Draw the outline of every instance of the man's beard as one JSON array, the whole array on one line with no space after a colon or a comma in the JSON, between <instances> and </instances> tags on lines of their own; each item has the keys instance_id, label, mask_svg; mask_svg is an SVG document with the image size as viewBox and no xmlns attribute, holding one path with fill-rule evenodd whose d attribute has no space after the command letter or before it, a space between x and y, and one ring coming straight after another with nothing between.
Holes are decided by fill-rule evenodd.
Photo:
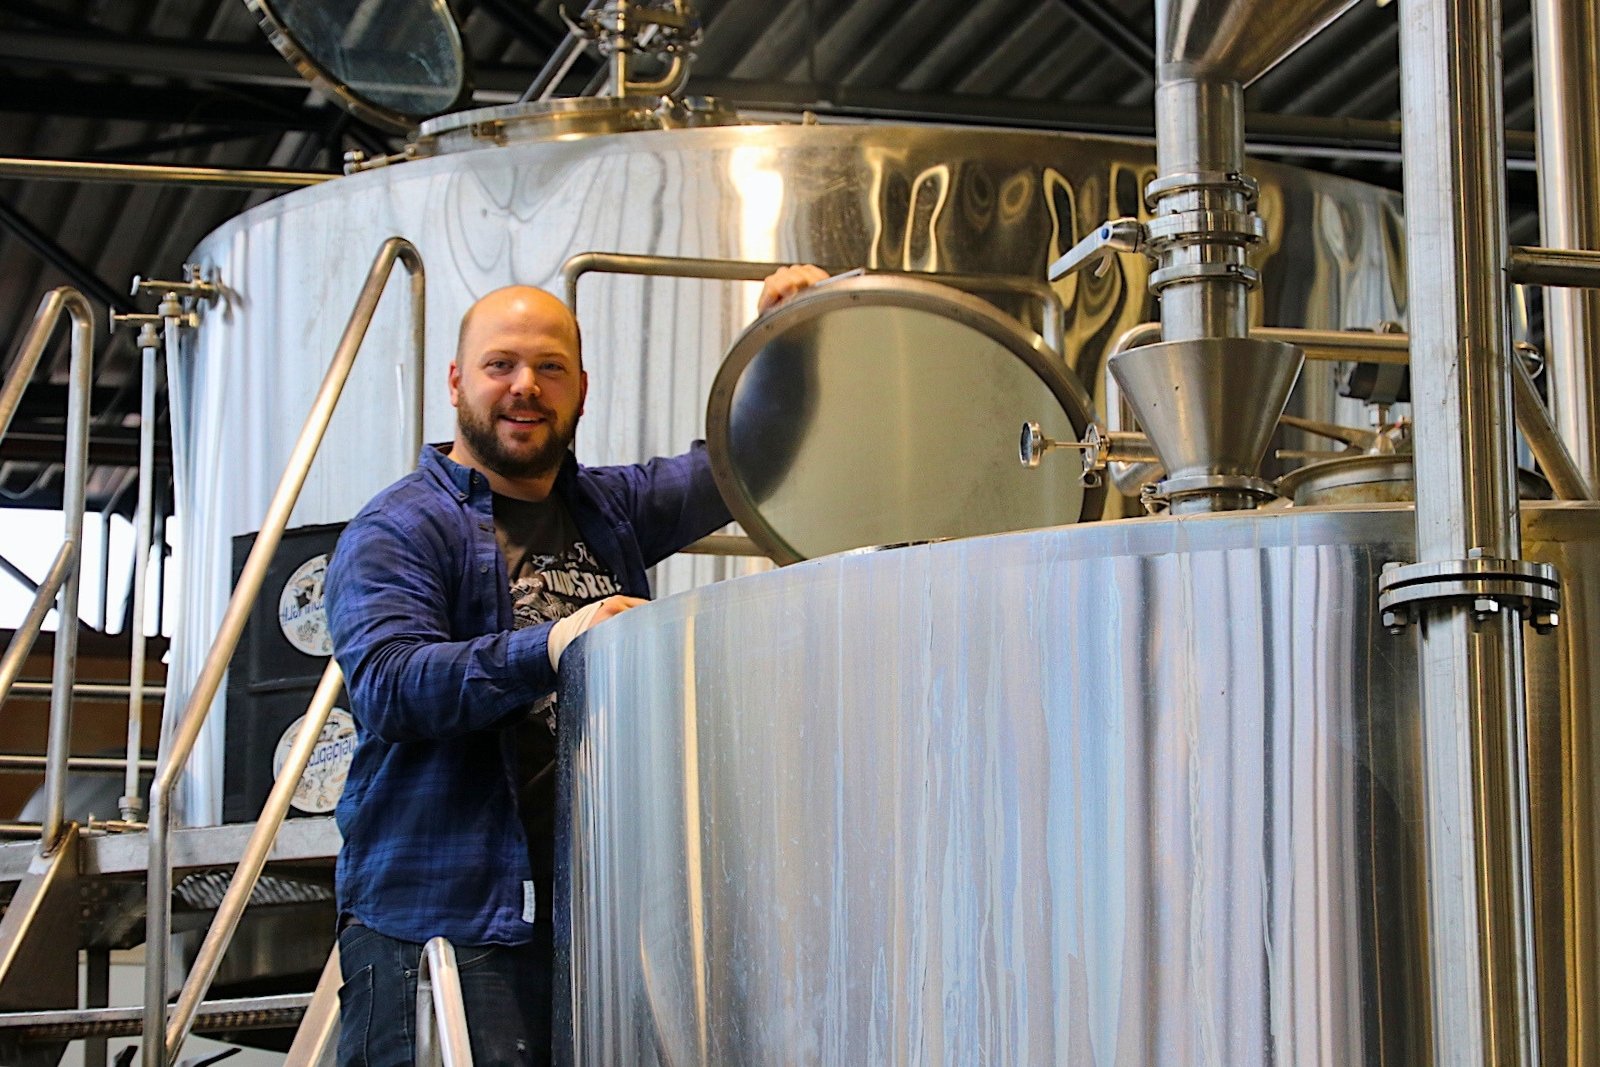
<instances>
[{"instance_id":1,"label":"man's beard","mask_svg":"<svg viewBox=\"0 0 1600 1067\"><path fill-rule=\"evenodd\" d=\"M553 472L559 468L574 437L577 421L576 415L567 425L563 425L554 413L539 409L537 413L545 418L549 432L543 444L531 452L510 452L497 435L497 416L485 417L473 409L461 404L457 410L459 432L474 454L489 470L506 478L516 479L543 476Z\"/></svg>"}]
</instances>

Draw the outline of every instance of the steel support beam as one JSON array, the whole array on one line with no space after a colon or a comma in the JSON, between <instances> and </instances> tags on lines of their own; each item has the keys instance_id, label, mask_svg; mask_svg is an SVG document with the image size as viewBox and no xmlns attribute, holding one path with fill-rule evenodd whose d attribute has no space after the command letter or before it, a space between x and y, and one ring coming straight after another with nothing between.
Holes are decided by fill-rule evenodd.
<instances>
[{"instance_id":1,"label":"steel support beam","mask_svg":"<svg viewBox=\"0 0 1600 1067\"><path fill-rule=\"evenodd\" d=\"M138 310L129 298L120 293L85 264L63 248L52 238L30 222L7 201L0 199L0 225L9 230L37 255L58 270L87 295L120 313L130 313Z\"/></svg>"},{"instance_id":2,"label":"steel support beam","mask_svg":"<svg viewBox=\"0 0 1600 1067\"><path fill-rule=\"evenodd\" d=\"M1483 563L1515 565L1520 549L1505 262L1508 241L1503 190L1502 77L1499 0L1409 0L1400 9L1408 283L1415 427L1417 543L1419 566L1437 565L1455 576ZM1419 723L1423 854L1433 1063L1453 1066L1536 1064L1537 1013L1532 978L1524 687L1522 618L1497 603L1458 597L1428 600L1418 611L1421 712Z\"/></svg>"},{"instance_id":3,"label":"steel support beam","mask_svg":"<svg viewBox=\"0 0 1600 1067\"><path fill-rule=\"evenodd\" d=\"M1146 78L1152 76L1156 66L1156 53L1153 44L1141 36L1128 25L1125 16L1108 8L1101 0L1059 0L1060 4L1068 10L1106 45Z\"/></svg>"},{"instance_id":4,"label":"steel support beam","mask_svg":"<svg viewBox=\"0 0 1600 1067\"><path fill-rule=\"evenodd\" d=\"M60 464L65 454L66 439L57 429L46 432L13 429L0 442L0 463ZM89 465L93 467L136 469L139 464L139 447L137 435L107 427L97 428L89 443ZM158 471L171 469L171 451L168 443L157 441L155 463Z\"/></svg>"}]
</instances>

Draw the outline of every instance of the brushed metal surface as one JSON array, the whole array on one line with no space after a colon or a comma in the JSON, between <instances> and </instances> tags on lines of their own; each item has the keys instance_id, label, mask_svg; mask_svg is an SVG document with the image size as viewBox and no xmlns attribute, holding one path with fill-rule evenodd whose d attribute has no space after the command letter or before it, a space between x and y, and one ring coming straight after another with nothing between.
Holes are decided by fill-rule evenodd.
<instances>
[{"instance_id":1,"label":"brushed metal surface","mask_svg":"<svg viewBox=\"0 0 1600 1067\"><path fill-rule=\"evenodd\" d=\"M1430 1063L1416 635L1389 636L1375 616L1375 580L1383 562L1413 558L1413 512L1399 505L1364 509L1303 509L1082 525L823 559L682 594L624 615L575 643L583 666L561 698L571 806L576 1064L846 1063L1412 1065ZM1528 554L1560 565L1572 608L1557 634L1528 637L1538 811L1535 849L1542 956L1566 961L1546 975L1576 1025L1595 1012L1581 991L1593 988L1595 929L1597 765L1588 667L1600 652L1593 614L1600 563L1600 507L1546 503L1526 508Z\"/></svg>"},{"instance_id":2,"label":"brushed metal surface","mask_svg":"<svg viewBox=\"0 0 1600 1067\"><path fill-rule=\"evenodd\" d=\"M460 312L477 296L514 280L559 289L561 263L582 250L856 264L884 268L1034 276L1104 218L1141 213L1142 188L1154 175L1154 149L1135 141L935 127L798 125L660 131L483 149L380 168L290 193L242 215L211 234L190 257L220 277L225 294L185 344L173 379L184 552L169 700L181 707L226 603L233 536L256 529L377 245L394 233L415 242L428 266L428 359L423 368L408 365L404 293L395 285L385 297L329 435L291 524L341 521L414 463L402 412L415 373L428 380L428 438L446 439L454 422L443 385ZM623 462L678 450L702 432L706 395L727 347L754 315L757 285L607 276L586 282L579 303L592 389L576 450L586 463ZM1270 229L1255 259L1266 279L1254 313L1262 323L1340 329L1402 318L1405 300L1397 196L1356 182L1253 163ZM1106 349L1121 332L1154 316L1143 260L1128 258L1102 277L1080 274L1056 287L1071 312L1065 352L1092 393L1100 393ZM182 799L191 826L220 818L221 718L202 737ZM766 567L763 562L702 558L670 560L656 571L657 591L669 592ZM1337 399L1333 371L1304 374L1293 409L1329 421L1363 424L1360 407ZM1039 329L1036 301L1020 296L1008 309Z\"/></svg>"},{"instance_id":3,"label":"brushed metal surface","mask_svg":"<svg viewBox=\"0 0 1600 1067\"><path fill-rule=\"evenodd\" d=\"M712 385L707 411L706 440L712 471L734 517L776 562L783 563L866 547L1066 524L1100 516L1104 494L1082 486L1081 467L1062 462L1038 472L1017 464L1015 447L997 431L1018 411L1036 412L1040 425L1056 438L1077 442L1094 421L1087 393L1040 336L975 296L917 278L856 275L829 279L790 299L747 329L735 342Z\"/></svg>"}]
</instances>

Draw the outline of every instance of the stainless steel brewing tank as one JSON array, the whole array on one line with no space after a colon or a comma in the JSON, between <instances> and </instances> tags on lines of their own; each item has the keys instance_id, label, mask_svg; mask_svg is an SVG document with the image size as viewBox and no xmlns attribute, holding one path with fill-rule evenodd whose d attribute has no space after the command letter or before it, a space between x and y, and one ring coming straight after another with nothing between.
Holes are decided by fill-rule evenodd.
<instances>
[{"instance_id":1,"label":"stainless steel brewing tank","mask_svg":"<svg viewBox=\"0 0 1600 1067\"><path fill-rule=\"evenodd\" d=\"M573 974L577 1064L739 1064L1408 1065L1428 1062L1415 635L1387 633L1374 610L1382 564L1414 558L1412 509L1389 504L1365 510L1311 509L1082 525L828 558L693 591L627 614L574 645L582 665L561 697L572 808ZM1596 853L1591 663L1600 662L1600 506L1538 504L1524 510L1527 555L1556 564L1565 578L1565 622L1554 635L1528 637L1546 1053L1560 1063L1582 1038L1576 1020L1593 1017L1594 960L1564 946L1593 946Z\"/></svg>"},{"instance_id":2,"label":"stainless steel brewing tank","mask_svg":"<svg viewBox=\"0 0 1600 1067\"><path fill-rule=\"evenodd\" d=\"M406 400L419 372L427 378L426 436L445 439L453 426L443 381L461 311L487 290L516 281L558 288L562 262L580 251L605 251L1043 277L1046 265L1107 216L1142 213L1141 190L1154 173L1152 146L1128 140L945 127L755 125L622 134L481 148L373 170L281 196L218 228L192 255L221 281L225 295L186 342L173 387L178 506L183 526L181 625L169 673L171 706L181 707L227 601L231 537L255 530L380 241L396 233L414 242L427 264L427 366L409 365L403 283L392 282L294 518L295 526L346 520L374 492L412 466ZM679 449L701 432L706 395L724 352L754 312L755 286L594 275L583 281L579 303L592 388L577 450L585 462L629 461ZM1353 181L1260 164L1262 212L1272 229L1261 250L1261 322L1287 326L1364 327L1400 316L1404 303L1397 196ZM1121 256L1105 276L1075 275L1058 290L1069 310L1066 356L1096 392L1106 348L1124 329L1153 317L1142 259ZM200 742L181 801L191 824L219 818L222 709ZM753 568L750 564L701 558L663 564L657 588L668 592ZM1338 410L1331 371L1303 376L1301 411L1360 424L1361 416ZM1019 305L1006 309L1037 321L1038 310Z\"/></svg>"}]
</instances>

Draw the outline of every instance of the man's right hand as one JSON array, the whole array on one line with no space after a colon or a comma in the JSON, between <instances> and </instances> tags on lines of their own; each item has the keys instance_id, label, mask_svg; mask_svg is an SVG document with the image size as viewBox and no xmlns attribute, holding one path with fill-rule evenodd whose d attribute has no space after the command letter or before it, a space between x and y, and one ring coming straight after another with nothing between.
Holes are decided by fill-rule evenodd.
<instances>
[{"instance_id":1,"label":"man's right hand","mask_svg":"<svg viewBox=\"0 0 1600 1067\"><path fill-rule=\"evenodd\" d=\"M606 620L648 602L640 598L618 595L588 604L572 614L558 620L552 625L547 641L548 654L553 669L559 669L560 657L572 640L593 627Z\"/></svg>"}]
</instances>

